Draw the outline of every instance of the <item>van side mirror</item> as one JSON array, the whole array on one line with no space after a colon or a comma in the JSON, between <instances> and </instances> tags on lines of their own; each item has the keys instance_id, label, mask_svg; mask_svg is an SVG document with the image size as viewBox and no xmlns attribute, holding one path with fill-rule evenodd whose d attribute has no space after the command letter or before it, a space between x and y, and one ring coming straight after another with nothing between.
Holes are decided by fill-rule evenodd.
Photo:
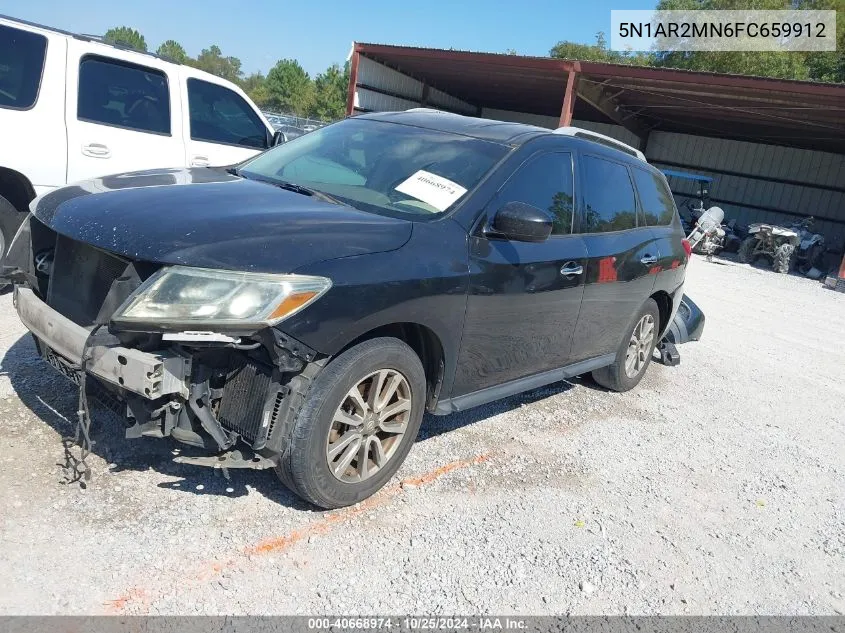
<instances>
[{"instance_id":1,"label":"van side mirror","mask_svg":"<svg viewBox=\"0 0 845 633\"><path fill-rule=\"evenodd\" d=\"M285 134L280 130L276 130L273 134L271 148L282 144L286 142Z\"/></svg>"},{"instance_id":2,"label":"van side mirror","mask_svg":"<svg viewBox=\"0 0 845 633\"><path fill-rule=\"evenodd\" d=\"M527 242L543 242L550 236L553 226L553 219L546 211L525 203L514 201L507 203L498 210L493 219L491 227L494 231L509 240Z\"/></svg>"}]
</instances>

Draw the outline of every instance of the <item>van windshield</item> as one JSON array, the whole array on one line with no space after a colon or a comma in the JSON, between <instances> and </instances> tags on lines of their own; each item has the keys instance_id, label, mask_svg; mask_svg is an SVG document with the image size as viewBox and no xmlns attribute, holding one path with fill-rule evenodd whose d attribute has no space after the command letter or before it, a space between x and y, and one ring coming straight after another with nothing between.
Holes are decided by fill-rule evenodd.
<instances>
[{"instance_id":1,"label":"van windshield","mask_svg":"<svg viewBox=\"0 0 845 633\"><path fill-rule=\"evenodd\" d=\"M323 193L338 201L363 210L390 215L428 215L444 213L461 201L511 148L506 146L465 136L388 122L351 118L311 132L262 154L245 164L238 173L245 177L296 185Z\"/></svg>"}]
</instances>

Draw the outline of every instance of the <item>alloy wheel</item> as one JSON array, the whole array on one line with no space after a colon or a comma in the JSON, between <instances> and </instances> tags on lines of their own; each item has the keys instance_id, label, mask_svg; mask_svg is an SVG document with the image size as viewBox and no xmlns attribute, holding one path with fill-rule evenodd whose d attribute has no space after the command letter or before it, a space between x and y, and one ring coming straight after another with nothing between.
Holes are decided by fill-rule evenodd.
<instances>
[{"instance_id":1,"label":"alloy wheel","mask_svg":"<svg viewBox=\"0 0 845 633\"><path fill-rule=\"evenodd\" d=\"M326 444L326 458L330 470L336 478L345 483L358 483L368 479L384 467L397 451L407 430L412 408L410 384L403 374L393 369L382 369L366 376L348 391L333 417Z\"/></svg>"},{"instance_id":2,"label":"alloy wheel","mask_svg":"<svg viewBox=\"0 0 845 633\"><path fill-rule=\"evenodd\" d=\"M627 350L625 362L625 367L626 375L630 378L636 377L644 368L648 360L651 352L655 334L655 321L651 314L646 314L638 322L633 331Z\"/></svg>"}]
</instances>

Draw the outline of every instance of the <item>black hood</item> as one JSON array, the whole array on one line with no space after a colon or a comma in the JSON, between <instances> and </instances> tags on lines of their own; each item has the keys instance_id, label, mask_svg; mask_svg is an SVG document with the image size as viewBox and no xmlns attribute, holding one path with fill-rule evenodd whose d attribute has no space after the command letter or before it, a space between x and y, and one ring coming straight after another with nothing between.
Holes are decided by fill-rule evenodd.
<instances>
[{"instance_id":1,"label":"black hood","mask_svg":"<svg viewBox=\"0 0 845 633\"><path fill-rule=\"evenodd\" d=\"M50 193L38 200L33 213L40 221L62 235L135 260L200 267L267 272L288 272L324 260L398 249L410 238L412 222L378 215L281 189L275 186L234 176L220 170L199 168L182 170L174 169L137 172L105 177L68 186Z\"/></svg>"}]
</instances>

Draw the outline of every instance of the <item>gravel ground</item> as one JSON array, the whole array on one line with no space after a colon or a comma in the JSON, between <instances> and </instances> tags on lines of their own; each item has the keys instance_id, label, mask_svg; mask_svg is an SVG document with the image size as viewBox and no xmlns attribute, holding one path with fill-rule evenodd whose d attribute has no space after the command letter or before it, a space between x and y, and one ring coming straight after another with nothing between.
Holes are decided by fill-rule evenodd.
<instances>
[{"instance_id":1,"label":"gravel ground","mask_svg":"<svg viewBox=\"0 0 845 633\"><path fill-rule=\"evenodd\" d=\"M563 383L445 418L427 417L418 443L393 483L362 505L334 512L315 512L286 491L271 472L233 472L230 482L213 471L171 463L176 445L165 440L123 440L120 421L95 408L94 480L87 489L60 484L61 436L72 431L75 389L39 360L6 295L0 298L0 487L3 509L0 519L0 614L485 613L512 614L845 614L845 387L845 297L806 279L729 263L709 263L697 257L688 271L687 291L706 312L704 340L681 347L682 364L674 369L653 363L639 388L626 394L605 393L586 378Z\"/></svg>"}]
</instances>

